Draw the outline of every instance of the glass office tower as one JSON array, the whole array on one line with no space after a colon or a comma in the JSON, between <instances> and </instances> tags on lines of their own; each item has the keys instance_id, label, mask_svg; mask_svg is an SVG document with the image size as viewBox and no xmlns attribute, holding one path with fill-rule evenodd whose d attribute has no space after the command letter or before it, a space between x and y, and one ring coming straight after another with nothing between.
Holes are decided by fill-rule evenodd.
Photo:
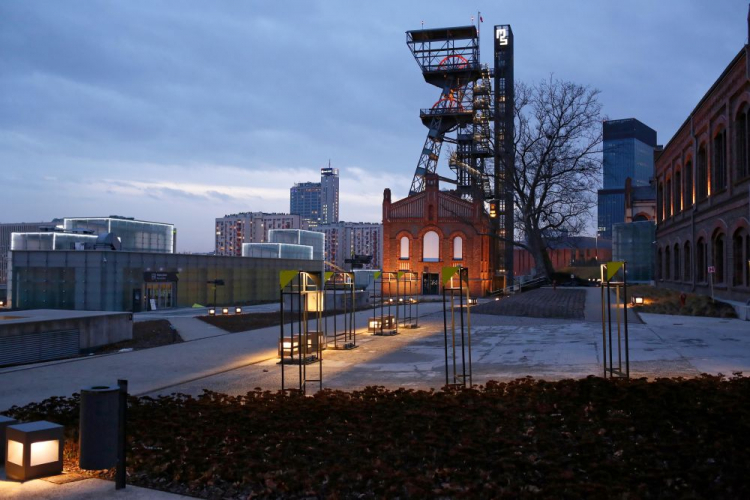
<instances>
[{"instance_id":1,"label":"glass office tower","mask_svg":"<svg viewBox=\"0 0 750 500\"><path fill-rule=\"evenodd\" d=\"M624 222L624 190L626 178L631 178L633 187L648 185L654 174L654 151L656 147L657 135L655 131L635 118L606 121L603 125L603 189L598 192L598 233L601 238L612 239L612 224Z\"/></svg>"}]
</instances>

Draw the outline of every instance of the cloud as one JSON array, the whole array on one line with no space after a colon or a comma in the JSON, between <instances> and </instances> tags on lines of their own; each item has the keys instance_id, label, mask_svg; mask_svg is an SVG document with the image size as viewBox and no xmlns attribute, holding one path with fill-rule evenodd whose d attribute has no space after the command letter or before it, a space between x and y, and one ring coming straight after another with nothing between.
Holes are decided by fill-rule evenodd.
<instances>
[{"instance_id":1,"label":"cloud","mask_svg":"<svg viewBox=\"0 0 750 500\"><path fill-rule=\"evenodd\" d=\"M182 250L207 251L213 246L212 218L240 211L287 211L290 187L296 182L319 181L319 169L329 161L341 172L341 219L379 221L383 189L390 188L395 199L406 196L427 131L419 119L419 109L432 105L441 89L426 83L405 43L405 30L468 24L475 13L459 2L416 1L384 3L291 0L283 2L205 2L137 1L69 0L65 2L0 2L2 70L0 74L0 194L4 201L3 221L17 221L86 214L122 213L150 220L164 218L178 225ZM541 0L531 9L526 1L482 5L481 49L484 62L492 63L491 25L511 23L516 40L515 69L517 78L534 82L551 74L601 89L605 113L614 118L634 116L659 131L660 142L667 141L746 40L745 7L738 3L685 0L561 3L555 0ZM441 162L440 173L452 176Z\"/></svg>"}]
</instances>

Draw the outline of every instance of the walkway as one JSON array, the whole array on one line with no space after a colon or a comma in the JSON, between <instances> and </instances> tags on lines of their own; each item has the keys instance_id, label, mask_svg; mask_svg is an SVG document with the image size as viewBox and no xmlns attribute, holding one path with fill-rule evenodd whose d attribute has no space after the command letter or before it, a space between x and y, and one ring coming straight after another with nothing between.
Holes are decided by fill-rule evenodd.
<instances>
[{"instance_id":1,"label":"walkway","mask_svg":"<svg viewBox=\"0 0 750 500\"><path fill-rule=\"evenodd\" d=\"M243 394L257 387L272 390L280 389L281 368L277 363L278 326L230 335L191 317L186 310L170 316L186 342L139 351L97 356L0 370L0 410L43 400L51 396L68 396L86 386L113 383L120 378L128 379L132 395L154 395L178 392L199 395L205 389L233 394ZM575 378L602 374L601 292L600 288L585 288L584 319L538 318L471 314L473 383L483 384L490 380L510 380L529 375L546 379ZM420 304L420 326L391 337L373 336L365 333L367 320L373 311L363 311L357 314L358 348L350 351L325 351L323 367L323 384L325 388L352 390L371 385L413 388L439 388L446 382L442 303ZM703 372L730 374L737 371L750 372L750 332L747 321L641 314L642 324L634 313L630 325L630 355L631 377L696 376ZM0 497L31 498L127 498L122 492L114 493L113 484L88 480L61 486L33 481L20 486L0 481ZM160 498L150 491L128 487L125 491L132 498ZM287 384L292 387L297 381L298 367L287 367ZM317 369L318 365L308 365L309 370Z\"/></svg>"}]
</instances>

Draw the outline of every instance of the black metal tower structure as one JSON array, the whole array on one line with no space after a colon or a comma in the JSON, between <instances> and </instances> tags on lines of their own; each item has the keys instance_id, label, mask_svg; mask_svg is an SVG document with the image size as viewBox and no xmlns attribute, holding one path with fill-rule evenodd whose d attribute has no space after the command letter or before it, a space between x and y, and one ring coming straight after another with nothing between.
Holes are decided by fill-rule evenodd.
<instances>
[{"instance_id":1,"label":"black metal tower structure","mask_svg":"<svg viewBox=\"0 0 750 500\"><path fill-rule=\"evenodd\" d=\"M513 177L515 166L514 131L514 74L513 35L510 25L495 25L494 30L495 67L494 74L495 93L494 136L495 149L494 154L495 163L494 178L494 201L495 217L491 218L494 235L492 261L495 289L500 289L512 285L513 279L514 199Z\"/></svg>"},{"instance_id":2,"label":"black metal tower structure","mask_svg":"<svg viewBox=\"0 0 750 500\"><path fill-rule=\"evenodd\" d=\"M491 125L493 99L489 68L481 66L479 56L479 35L475 26L457 27L407 31L407 44L420 67L426 82L441 89L440 97L430 108L420 109L420 117L428 132L416 169L410 190L410 195L424 191L424 175L436 172L443 142L453 143L455 148L450 154L449 165L456 175L455 179L441 176L441 180L456 184L461 195L480 196L483 200L493 195L491 169L490 165L494 157L492 143Z\"/></svg>"}]
</instances>

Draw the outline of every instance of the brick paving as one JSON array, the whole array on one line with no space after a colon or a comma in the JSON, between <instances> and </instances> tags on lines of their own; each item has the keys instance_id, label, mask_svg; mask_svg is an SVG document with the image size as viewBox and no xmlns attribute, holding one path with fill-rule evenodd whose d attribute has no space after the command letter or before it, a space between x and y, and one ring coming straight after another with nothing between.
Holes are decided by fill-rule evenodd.
<instances>
[{"instance_id":1,"label":"brick paving","mask_svg":"<svg viewBox=\"0 0 750 500\"><path fill-rule=\"evenodd\" d=\"M476 306L472 309L472 313L481 314L547 318L572 319L584 319L584 310L586 298L586 291L581 289L570 289L560 288L556 289L542 288Z\"/></svg>"}]
</instances>

